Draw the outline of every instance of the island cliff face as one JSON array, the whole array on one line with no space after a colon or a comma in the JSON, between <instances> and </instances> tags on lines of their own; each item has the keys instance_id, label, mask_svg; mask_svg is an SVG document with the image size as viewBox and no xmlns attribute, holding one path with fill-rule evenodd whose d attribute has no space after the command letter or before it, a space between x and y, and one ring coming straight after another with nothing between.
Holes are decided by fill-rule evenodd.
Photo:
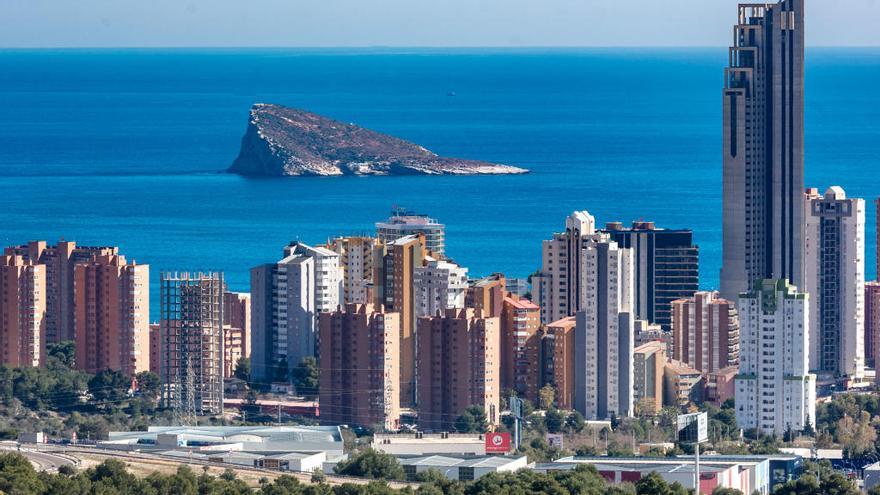
<instances>
[{"instance_id":1,"label":"island cliff face","mask_svg":"<svg viewBox=\"0 0 880 495\"><path fill-rule=\"evenodd\" d=\"M416 144L354 125L340 122L305 111L272 104L256 104L251 108L248 128L242 140L239 154L228 171L242 175L263 177L284 176L328 176L351 175L456 174L462 175L485 174L519 174L529 172L522 168L472 160L442 157Z\"/></svg>"}]
</instances>

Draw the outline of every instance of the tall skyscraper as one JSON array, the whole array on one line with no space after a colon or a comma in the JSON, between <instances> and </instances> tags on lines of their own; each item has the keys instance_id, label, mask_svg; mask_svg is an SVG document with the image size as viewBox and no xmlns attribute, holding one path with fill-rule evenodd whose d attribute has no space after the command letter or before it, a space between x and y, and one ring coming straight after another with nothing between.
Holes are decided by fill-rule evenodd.
<instances>
[{"instance_id":1,"label":"tall skyscraper","mask_svg":"<svg viewBox=\"0 0 880 495\"><path fill-rule=\"evenodd\" d=\"M830 187L822 197L815 188L808 190L805 196L805 239L804 260L805 290L810 296L810 369L818 374L861 379L864 375L865 358L864 351L864 293L865 200L848 198L841 187Z\"/></svg>"},{"instance_id":2,"label":"tall skyscraper","mask_svg":"<svg viewBox=\"0 0 880 495\"><path fill-rule=\"evenodd\" d=\"M699 248L693 244L693 235L691 230L673 230L656 228L653 222L638 221L633 223L631 228L624 228L619 222L608 223L605 230L619 246L633 251L635 304L634 309L636 318L660 325L665 330L671 330L671 301L692 296L699 289Z\"/></svg>"},{"instance_id":3,"label":"tall skyscraper","mask_svg":"<svg viewBox=\"0 0 880 495\"><path fill-rule=\"evenodd\" d=\"M735 381L736 422L743 428L757 428L764 434L782 435L787 431L802 431L807 424L815 426L816 376L809 373L809 306L808 295L801 292L784 280L766 279L755 283L753 289L740 297L738 305L740 320L740 370Z\"/></svg>"},{"instance_id":4,"label":"tall skyscraper","mask_svg":"<svg viewBox=\"0 0 880 495\"><path fill-rule=\"evenodd\" d=\"M163 353L160 377L163 387L163 404L173 410L179 421L189 425L197 415L215 415L223 413L224 344L223 325L223 295L225 288L222 273L177 273L165 272L160 275L160 319Z\"/></svg>"},{"instance_id":5,"label":"tall skyscraper","mask_svg":"<svg viewBox=\"0 0 880 495\"><path fill-rule=\"evenodd\" d=\"M574 314L580 309L580 299L582 278L580 273L582 252L587 239L595 233L595 218L585 211L575 211L566 219L564 232L555 233L551 240L544 240L542 244L542 269L532 277L533 298L542 309L542 321L546 324Z\"/></svg>"},{"instance_id":6,"label":"tall skyscraper","mask_svg":"<svg viewBox=\"0 0 880 495\"><path fill-rule=\"evenodd\" d=\"M75 322L74 307L74 266L79 263L89 262L96 255L118 255L118 247L91 247L77 246L75 242L59 241L56 246L48 246L45 241L33 241L25 245L6 248L5 254L19 255L35 264L45 265L46 277L46 342L51 343L74 340L74 326Z\"/></svg>"},{"instance_id":7,"label":"tall skyscraper","mask_svg":"<svg viewBox=\"0 0 880 495\"><path fill-rule=\"evenodd\" d=\"M633 306L633 263L630 250L622 248L604 233L591 237L582 251L580 275L581 294L575 334L575 408L589 419L607 419L613 416L631 416L634 411L633 376L634 325Z\"/></svg>"},{"instance_id":8,"label":"tall skyscraper","mask_svg":"<svg viewBox=\"0 0 880 495\"><path fill-rule=\"evenodd\" d=\"M126 262L123 256L116 254L97 254L87 262L79 262L74 267L73 285L74 289L74 310L75 360L77 368L93 374L106 369L113 369L130 376L150 369L149 338L149 266Z\"/></svg>"},{"instance_id":9,"label":"tall skyscraper","mask_svg":"<svg viewBox=\"0 0 880 495\"><path fill-rule=\"evenodd\" d=\"M462 267L451 261L440 260L427 256L422 266L416 266L413 273L414 295L416 299L416 316L431 316L451 308L464 308L468 286L467 268Z\"/></svg>"},{"instance_id":10,"label":"tall skyscraper","mask_svg":"<svg viewBox=\"0 0 880 495\"><path fill-rule=\"evenodd\" d=\"M774 4L740 4L729 56L729 67L725 69L723 96L723 264L721 272L721 296L734 301L740 292L749 290L756 280L768 278L788 280L799 288L803 286L803 268L804 223L802 201L804 185L804 0L782 0Z\"/></svg>"},{"instance_id":11,"label":"tall skyscraper","mask_svg":"<svg viewBox=\"0 0 880 495\"><path fill-rule=\"evenodd\" d=\"M321 314L319 325L320 329L319 352L321 419L332 424L353 424L369 427L380 425L389 430L396 430L399 426L400 417L399 340L399 315L375 310L373 305L347 304L343 310Z\"/></svg>"},{"instance_id":12,"label":"tall skyscraper","mask_svg":"<svg viewBox=\"0 0 880 495\"><path fill-rule=\"evenodd\" d=\"M414 275L417 268L423 266L427 255L424 235L418 234L395 239L386 245L386 253L383 259L380 278L379 297L386 311L400 313L400 354L401 404L407 407L415 403L415 377L416 345L415 332L418 311L417 304L418 300L414 285Z\"/></svg>"},{"instance_id":13,"label":"tall skyscraper","mask_svg":"<svg viewBox=\"0 0 880 495\"><path fill-rule=\"evenodd\" d=\"M15 254L0 255L0 363L12 367L37 367L45 362L46 296L46 266Z\"/></svg>"},{"instance_id":14,"label":"tall skyscraper","mask_svg":"<svg viewBox=\"0 0 880 495\"><path fill-rule=\"evenodd\" d=\"M535 403L538 403L538 391L541 385L539 381L541 377L539 353L541 335L539 331L541 327L540 318L540 308L529 300L513 296L504 298L501 323L500 361L501 365L501 390L515 390L519 396Z\"/></svg>"},{"instance_id":15,"label":"tall skyscraper","mask_svg":"<svg viewBox=\"0 0 880 495\"><path fill-rule=\"evenodd\" d=\"M490 425L500 422L500 382L499 317L482 317L474 309L463 309L449 309L443 315L419 318L418 325L418 406L420 427L430 430L448 430L459 416L469 407L474 405L483 407Z\"/></svg>"},{"instance_id":16,"label":"tall skyscraper","mask_svg":"<svg viewBox=\"0 0 880 495\"><path fill-rule=\"evenodd\" d=\"M672 358L704 373L710 373L739 363L740 341L738 316L734 303L718 297L718 292L699 291L689 298L672 301L673 318L672 345Z\"/></svg>"},{"instance_id":17,"label":"tall skyscraper","mask_svg":"<svg viewBox=\"0 0 880 495\"><path fill-rule=\"evenodd\" d=\"M396 207L388 220L376 223L377 235L378 239L384 243L388 244L402 237L420 234L424 236L426 249L429 253L442 258L445 254L445 226L436 220L425 215L412 212Z\"/></svg>"},{"instance_id":18,"label":"tall skyscraper","mask_svg":"<svg viewBox=\"0 0 880 495\"><path fill-rule=\"evenodd\" d=\"M376 302L375 287L385 250L384 243L373 237L339 237L328 242L327 248L339 254L339 264L343 271L343 288L342 303L346 304L351 303L364 304Z\"/></svg>"},{"instance_id":19,"label":"tall skyscraper","mask_svg":"<svg viewBox=\"0 0 880 495\"><path fill-rule=\"evenodd\" d=\"M335 311L339 305L342 288L342 274L338 264L338 254L325 248L318 247L314 248L302 243L295 242L284 248L284 257L278 262L258 266L251 270L251 345L251 366L252 374L256 380L264 383L287 380L289 370L295 368L304 357L316 355L317 318L321 311Z\"/></svg>"}]
</instances>

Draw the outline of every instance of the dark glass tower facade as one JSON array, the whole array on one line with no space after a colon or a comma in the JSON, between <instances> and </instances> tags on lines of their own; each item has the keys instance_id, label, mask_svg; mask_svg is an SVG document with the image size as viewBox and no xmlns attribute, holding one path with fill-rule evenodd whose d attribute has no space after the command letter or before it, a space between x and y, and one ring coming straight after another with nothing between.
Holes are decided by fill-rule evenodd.
<instances>
[{"instance_id":1,"label":"dark glass tower facade","mask_svg":"<svg viewBox=\"0 0 880 495\"><path fill-rule=\"evenodd\" d=\"M763 278L786 279L801 288L803 282L804 192L803 166L804 160L804 0L783 0L775 4L740 4L726 73L723 93L723 266L721 272L721 292L723 297L735 301L740 292L748 290L755 281Z\"/></svg>"},{"instance_id":2,"label":"dark glass tower facade","mask_svg":"<svg viewBox=\"0 0 880 495\"><path fill-rule=\"evenodd\" d=\"M625 228L619 223L608 223L605 230L620 247L633 250L634 305L636 318L659 324L667 331L671 329L671 302L677 299L690 297L698 290L699 282L699 247L693 244L692 230L672 230L656 228L653 222L640 222L633 222L632 228Z\"/></svg>"}]
</instances>

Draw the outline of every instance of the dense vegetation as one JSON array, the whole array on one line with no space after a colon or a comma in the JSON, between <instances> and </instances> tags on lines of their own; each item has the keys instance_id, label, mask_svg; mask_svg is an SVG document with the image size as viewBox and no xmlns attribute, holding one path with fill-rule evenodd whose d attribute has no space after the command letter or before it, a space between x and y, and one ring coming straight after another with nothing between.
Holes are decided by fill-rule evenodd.
<instances>
[{"instance_id":1,"label":"dense vegetation","mask_svg":"<svg viewBox=\"0 0 880 495\"><path fill-rule=\"evenodd\" d=\"M144 478L138 478L127 471L125 463L114 459L79 472L68 466L63 466L58 474L38 473L25 458L16 453L0 454L0 493L23 495L51 494L64 495L254 495L514 495L537 494L560 495L688 495L688 491L677 483L669 484L656 474L649 475L634 484L626 483L609 485L591 466L583 465L569 471L544 474L528 470L512 473L490 474L472 482L449 481L438 471L430 470L420 474L418 486L399 489L390 488L384 479L376 479L367 484L328 485L320 472L313 476L311 483L304 483L291 476L282 476L273 481L262 479L258 488L251 488L230 469L216 477L204 473L198 474L184 464L172 475L154 473ZM775 488L774 495L855 495L859 493L854 484L825 465L808 463L806 474L800 478ZM383 455L368 451L369 460L352 464L371 470L373 461L384 465L396 463L394 457L380 460ZM743 495L738 490L716 489L712 495ZM379 471L402 475L399 464L395 467L386 467ZM868 495L880 495L877 490Z\"/></svg>"},{"instance_id":2,"label":"dense vegetation","mask_svg":"<svg viewBox=\"0 0 880 495\"><path fill-rule=\"evenodd\" d=\"M134 377L137 386L133 388L133 380L116 371L106 370L94 375L73 369L74 347L72 341L48 345L46 366L38 368L12 368L0 364L0 439L14 439L21 431L44 431L55 437L69 437L75 432L80 439L104 438L110 429L145 429L148 424L167 424L172 419L169 413L158 408L160 385L159 377L153 373L143 372Z\"/></svg>"}]
</instances>

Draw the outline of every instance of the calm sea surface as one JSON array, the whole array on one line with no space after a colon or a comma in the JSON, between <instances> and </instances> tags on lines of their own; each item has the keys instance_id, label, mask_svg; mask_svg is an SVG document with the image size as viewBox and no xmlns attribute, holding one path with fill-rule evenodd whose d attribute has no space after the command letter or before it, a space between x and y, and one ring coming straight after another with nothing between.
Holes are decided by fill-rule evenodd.
<instances>
[{"instance_id":1,"label":"calm sea surface","mask_svg":"<svg viewBox=\"0 0 880 495\"><path fill-rule=\"evenodd\" d=\"M127 257L151 265L154 287L161 270L223 270L232 289L248 290L248 267L278 258L285 243L295 239L316 243L341 234L369 233L395 204L425 212L447 224L447 253L477 275L498 271L524 277L540 265L540 241L562 227L565 216L574 209L588 209L601 225L608 221L654 220L660 227L691 228L701 249L701 285L717 288L721 254L721 90L726 48L646 50L210 50L148 50L0 51L0 245L64 238L83 244L118 244ZM251 104L269 101L302 108L411 140L442 154L524 166L533 172L525 176L304 178L256 180L218 173L235 158ZM807 52L806 133L806 177L814 187L843 186L849 195L871 199L880 194L880 49L812 49ZM875 216L869 201L866 260L868 277L874 278ZM153 316L157 315L158 294L153 294Z\"/></svg>"}]
</instances>

